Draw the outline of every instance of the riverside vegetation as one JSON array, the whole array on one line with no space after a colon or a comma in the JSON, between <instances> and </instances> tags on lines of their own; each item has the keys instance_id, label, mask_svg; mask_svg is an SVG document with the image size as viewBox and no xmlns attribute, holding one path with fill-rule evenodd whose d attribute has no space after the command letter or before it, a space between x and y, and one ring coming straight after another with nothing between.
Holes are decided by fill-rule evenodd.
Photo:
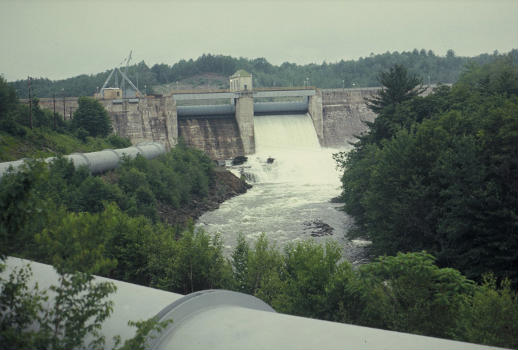
<instances>
[{"instance_id":1,"label":"riverside vegetation","mask_svg":"<svg viewBox=\"0 0 518 350\"><path fill-rule=\"evenodd\" d=\"M517 299L512 271L508 268L516 258L516 220L509 205L515 199L516 151L516 113L516 67L512 57L505 57L489 66L472 67L452 89L442 87L426 98L414 96L412 78L401 66L380 75L388 87L393 75L412 83L398 90L401 100L390 100L391 94L381 95L369 103L380 108L378 118L350 155L336 155L345 170L343 179L346 208L357 220L357 233L372 238L375 253L382 254L357 269L341 259L341 248L331 242L323 246L311 241L300 242L278 249L263 235L251 246L241 234L230 259L224 259L222 238L194 229L193 225L165 225L157 209L157 203L166 202L173 206L188 202L195 196L206 197L214 169L209 160L199 152L180 145L161 158L126 160L121 168L95 178L82 169L77 170L61 157L48 167L40 162L31 162L21 171L5 175L0 183L0 235L2 256L12 255L53 264L62 275L64 293L70 301L80 287L96 296L79 309L59 311L64 315L73 315L71 322L57 323L58 331L44 333L55 324L52 317L41 320L43 333L31 333L27 327L37 316L42 304L36 293L25 286L26 276L3 281L0 293L0 340L18 347L69 348L80 346L85 333L70 332L94 316L97 326L110 312L109 295L114 289L89 284L89 274L96 274L180 293L186 293L209 288L224 288L252 294L266 301L278 311L302 316L499 346L517 347ZM470 257L496 247L496 264L487 259L464 270L462 257ZM440 181L441 188L421 189L416 184L436 186L432 180ZM154 324L139 322L140 336ZM435 247L447 247L459 260L445 258L447 251ZM438 243L427 245L432 239L436 234ZM416 241L411 248L404 243ZM85 330L95 333L99 328Z\"/></svg>"},{"instance_id":2,"label":"riverside vegetation","mask_svg":"<svg viewBox=\"0 0 518 350\"><path fill-rule=\"evenodd\" d=\"M8 161L15 160L25 157L32 157L39 158L67 154L74 152L87 152L100 150L108 148L121 148L131 146L130 141L112 134L110 119L103 107L92 98L85 97L79 98L79 106L72 120L65 120L58 114L39 107L37 98L32 99L31 106L20 103L14 89L0 76L0 161Z\"/></svg>"}]
</instances>

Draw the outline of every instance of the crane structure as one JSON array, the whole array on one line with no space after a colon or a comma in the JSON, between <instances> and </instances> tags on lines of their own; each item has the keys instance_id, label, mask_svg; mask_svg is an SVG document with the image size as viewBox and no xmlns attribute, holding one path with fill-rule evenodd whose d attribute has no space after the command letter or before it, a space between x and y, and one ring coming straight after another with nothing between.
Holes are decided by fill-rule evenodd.
<instances>
[{"instance_id":1,"label":"crane structure","mask_svg":"<svg viewBox=\"0 0 518 350\"><path fill-rule=\"evenodd\" d=\"M137 98L143 95L128 77L128 69L129 63L132 57L132 50L131 49L128 57L123 60L119 65L112 69L106 80L98 93L95 97L106 99L120 99ZM124 70L120 69L125 63ZM112 85L110 87L110 81L112 81Z\"/></svg>"}]
</instances>

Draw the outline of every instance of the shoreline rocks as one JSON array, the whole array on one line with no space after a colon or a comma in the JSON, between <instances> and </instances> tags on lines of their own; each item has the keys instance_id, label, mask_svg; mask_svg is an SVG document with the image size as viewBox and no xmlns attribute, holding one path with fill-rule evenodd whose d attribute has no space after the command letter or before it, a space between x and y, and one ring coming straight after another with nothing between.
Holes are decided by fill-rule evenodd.
<instances>
[{"instance_id":1,"label":"shoreline rocks","mask_svg":"<svg viewBox=\"0 0 518 350\"><path fill-rule=\"evenodd\" d=\"M305 230L311 230L311 234L309 234L313 237L318 237L329 236L333 235L334 230L331 226L319 219L317 219L310 221L305 221L303 224L308 228Z\"/></svg>"},{"instance_id":2,"label":"shoreline rocks","mask_svg":"<svg viewBox=\"0 0 518 350\"><path fill-rule=\"evenodd\" d=\"M207 197L195 197L188 203L176 208L160 203L158 205L159 215L164 222L170 225L178 227L183 227L190 222L193 222L206 212L219 208L220 204L233 197L244 193L252 186L240 179L229 171L222 168L216 168L209 188L209 193Z\"/></svg>"}]
</instances>

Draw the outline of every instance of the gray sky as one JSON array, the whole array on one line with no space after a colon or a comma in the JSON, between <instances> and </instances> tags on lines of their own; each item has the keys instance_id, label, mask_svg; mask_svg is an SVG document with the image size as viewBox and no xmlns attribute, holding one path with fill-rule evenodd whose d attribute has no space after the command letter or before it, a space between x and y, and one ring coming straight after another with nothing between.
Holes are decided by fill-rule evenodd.
<instances>
[{"instance_id":1,"label":"gray sky","mask_svg":"<svg viewBox=\"0 0 518 350\"><path fill-rule=\"evenodd\" d=\"M505 52L518 47L518 1L514 0L292 0L265 1L261 0L150 0L146 1L116 0L0 0L0 74L10 81L30 76L60 79L82 74L97 73L115 67L133 49L133 63L143 60L150 66L156 63L172 64L181 59L196 58L204 53L221 54L247 58L264 57L275 65L286 61L300 64L328 62L354 59L388 51L407 51L417 48L432 49L437 55L444 55L451 47L457 55L470 56L495 51Z\"/></svg>"}]
</instances>

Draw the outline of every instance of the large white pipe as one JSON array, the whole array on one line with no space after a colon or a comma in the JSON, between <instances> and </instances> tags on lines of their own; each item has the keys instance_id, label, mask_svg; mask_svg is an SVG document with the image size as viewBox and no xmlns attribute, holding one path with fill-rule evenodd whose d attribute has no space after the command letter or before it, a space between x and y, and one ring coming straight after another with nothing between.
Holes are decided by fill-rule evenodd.
<instances>
[{"instance_id":1,"label":"large white pipe","mask_svg":"<svg viewBox=\"0 0 518 350\"><path fill-rule=\"evenodd\" d=\"M103 323L101 333L105 336L106 342L106 349L110 349L114 346L113 337L119 334L123 343L127 339L132 338L135 334L135 327L128 326L128 321L136 321L145 320L153 317L169 305L177 300L181 299L183 295L138 285L96 276L95 278L96 282L111 282L115 284L117 288L116 294L110 295L110 299L114 302L112 315ZM29 264L32 270L33 276L29 286L34 286L36 282L41 290L47 289L52 285L59 285L58 275L52 266L31 261L12 257L6 259L6 270L0 274L4 279L16 268L18 269L25 265ZM49 302L52 302L53 295L49 293Z\"/></svg>"},{"instance_id":2,"label":"large white pipe","mask_svg":"<svg viewBox=\"0 0 518 350\"><path fill-rule=\"evenodd\" d=\"M174 319L172 323L147 344L150 349L274 349L475 349L497 349L493 347L351 325L293 316L276 313L271 307L253 296L224 290L210 290L193 293L186 296L99 277L95 279L99 281L112 281L117 287L117 292L113 295L114 309L110 318L103 323L102 333L107 339L107 348L111 347L112 336L120 335L123 340L134 336L134 329L127 326L129 320L143 320L155 316L162 320ZM44 288L57 283L57 275L51 266L30 261L34 275L33 283L37 282L39 286ZM14 267L29 263L26 259L8 258L6 271L1 275L6 276Z\"/></svg>"},{"instance_id":3,"label":"large white pipe","mask_svg":"<svg viewBox=\"0 0 518 350\"><path fill-rule=\"evenodd\" d=\"M145 159L152 159L167 152L163 144L155 142L144 142L131 147L113 150L109 149L97 152L83 153L72 153L74 154L64 156L64 158L72 161L75 167L86 166L94 174L100 173L114 169L119 165L123 157L135 158L137 154L141 154ZM11 167L15 170L25 163L23 159L21 160L0 163L0 179ZM45 162L49 163L56 159L55 157L45 158Z\"/></svg>"}]
</instances>

